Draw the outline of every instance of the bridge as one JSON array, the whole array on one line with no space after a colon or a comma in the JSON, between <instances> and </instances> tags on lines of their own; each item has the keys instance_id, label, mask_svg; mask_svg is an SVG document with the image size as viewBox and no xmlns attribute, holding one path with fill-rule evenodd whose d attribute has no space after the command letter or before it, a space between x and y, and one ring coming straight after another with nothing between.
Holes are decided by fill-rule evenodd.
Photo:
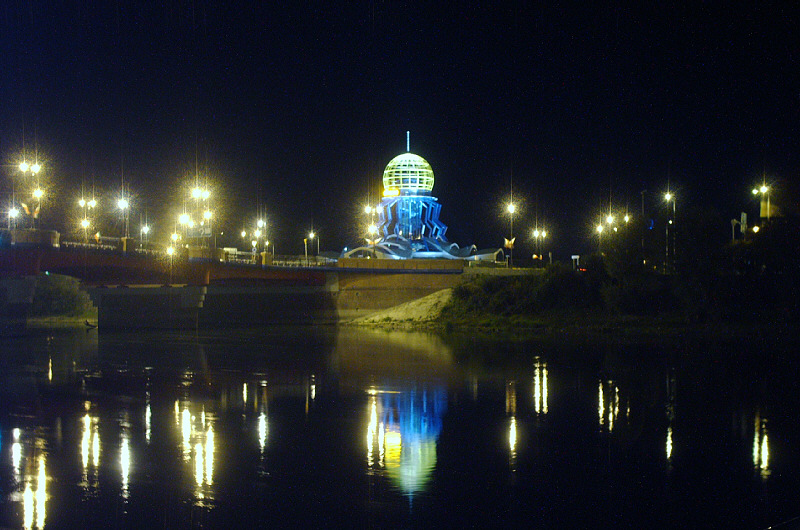
<instances>
[{"instance_id":1,"label":"bridge","mask_svg":"<svg viewBox=\"0 0 800 530\"><path fill-rule=\"evenodd\" d=\"M43 230L0 248L0 316L15 326L32 302L36 276L42 272L78 277L98 310L98 324L101 329L200 327L286 323L336 323L400 304L458 284L462 279L466 263L460 260L397 260L350 258L325 263L305 264L298 260L284 259L281 267L266 253L246 261L241 256L211 248L185 248L172 256L145 249L126 249L87 244L59 244L57 236Z\"/></svg>"}]
</instances>

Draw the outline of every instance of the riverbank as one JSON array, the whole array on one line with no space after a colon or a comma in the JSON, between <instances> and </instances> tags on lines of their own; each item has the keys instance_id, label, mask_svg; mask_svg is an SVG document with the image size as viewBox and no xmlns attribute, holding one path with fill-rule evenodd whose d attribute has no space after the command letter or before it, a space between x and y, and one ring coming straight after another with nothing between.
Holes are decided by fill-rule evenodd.
<instances>
[{"instance_id":1,"label":"riverbank","mask_svg":"<svg viewBox=\"0 0 800 530\"><path fill-rule=\"evenodd\" d=\"M516 339L547 338L556 340L630 342L654 342L667 339L716 340L734 340L741 337L750 340L756 337L784 338L795 340L798 335L797 326L784 323L735 323L719 321L689 322L682 314L672 313L650 316L617 315L604 312L593 313L586 311L544 311L531 315L487 315L454 317L443 313L452 299L452 289L445 289L422 298L343 323L349 326L362 326L390 330L474 333L486 336L501 336L506 339Z\"/></svg>"}]
</instances>

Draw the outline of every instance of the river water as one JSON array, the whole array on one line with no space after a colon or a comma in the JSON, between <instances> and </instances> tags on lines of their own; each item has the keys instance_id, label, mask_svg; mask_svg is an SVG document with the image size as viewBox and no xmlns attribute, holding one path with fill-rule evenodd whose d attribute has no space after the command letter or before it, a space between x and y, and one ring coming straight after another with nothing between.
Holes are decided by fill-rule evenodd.
<instances>
[{"instance_id":1,"label":"river water","mask_svg":"<svg viewBox=\"0 0 800 530\"><path fill-rule=\"evenodd\" d=\"M272 328L224 331L109 333L82 329L32 330L28 337L0 341L0 527L76 528L101 527L158 528L279 527L315 524L322 527L500 526L519 523L527 527L765 527L783 522L800 523L800 398L797 391L796 347L773 341L704 342L682 339L647 345L576 342L524 342L346 328Z\"/></svg>"}]
</instances>

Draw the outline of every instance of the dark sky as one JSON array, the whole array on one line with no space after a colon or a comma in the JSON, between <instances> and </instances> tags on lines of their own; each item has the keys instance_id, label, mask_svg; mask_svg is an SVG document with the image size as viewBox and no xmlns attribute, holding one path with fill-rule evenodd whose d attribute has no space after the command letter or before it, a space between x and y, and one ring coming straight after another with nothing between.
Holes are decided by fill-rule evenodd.
<instances>
[{"instance_id":1,"label":"dark sky","mask_svg":"<svg viewBox=\"0 0 800 530\"><path fill-rule=\"evenodd\" d=\"M133 217L145 211L162 239L170 232L190 178L197 172L211 180L220 210L220 229L232 234L254 219L260 204L270 221L279 253L301 253L304 234L313 226L320 232L323 250L356 244L365 224L359 213L370 193L376 203L386 162L405 150L405 131L411 130L411 150L431 162L449 240L482 248L500 246L509 229L501 208L512 187L524 211L514 220L518 242L535 222L548 225L557 258L589 249L592 222L609 203L639 213L643 189L648 212L654 210L667 183L678 189L681 203L706 204L733 218L742 210L756 211L749 189L765 173L775 183L795 181L800 165L800 37L797 12L770 4L626 7L617 5L494 3L314 2L307 4L176 2L62 2L8 0L0 8L0 153L6 161L1 178L5 197L23 146L38 150L48 169L42 174L54 196L42 220L63 231L81 187L95 187L107 204L125 179L136 199ZM118 229L108 211L106 233Z\"/></svg>"}]
</instances>

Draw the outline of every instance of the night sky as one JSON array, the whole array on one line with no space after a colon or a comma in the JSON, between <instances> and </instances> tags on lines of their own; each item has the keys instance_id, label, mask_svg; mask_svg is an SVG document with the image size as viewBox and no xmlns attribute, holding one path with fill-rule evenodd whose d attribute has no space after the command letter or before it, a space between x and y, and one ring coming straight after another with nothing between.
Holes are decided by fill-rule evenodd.
<instances>
[{"instance_id":1,"label":"night sky","mask_svg":"<svg viewBox=\"0 0 800 530\"><path fill-rule=\"evenodd\" d=\"M643 189L647 213L657 211L668 182L681 202L716 209L726 219L758 210L749 189L765 175L776 188L790 189L800 169L800 42L797 12L768 4L626 7L618 5L480 3L326 2L304 4L177 2L61 2L8 0L0 9L0 155L5 161L0 178L5 210L22 148L37 153L47 169L41 174L54 198L45 205L42 222L70 235L82 186L106 201L102 230L110 236L120 228L109 204L124 181L134 195L133 226L144 212L165 242L195 174L208 179L217 201L222 244L234 244L243 224L251 225L261 207L279 254L303 253L302 237L313 227L320 233L323 251L354 245L364 234L363 204L380 199L382 170L391 158L405 151L406 131L411 130L411 150L431 162L449 240L482 248L501 246L510 229L502 208L512 189L523 210L513 222L520 252L528 254L532 246L525 236L537 221L548 228L555 257L563 258L592 248L592 224L608 205L640 213ZM730 234L730 224L722 223L719 234Z\"/></svg>"}]
</instances>

